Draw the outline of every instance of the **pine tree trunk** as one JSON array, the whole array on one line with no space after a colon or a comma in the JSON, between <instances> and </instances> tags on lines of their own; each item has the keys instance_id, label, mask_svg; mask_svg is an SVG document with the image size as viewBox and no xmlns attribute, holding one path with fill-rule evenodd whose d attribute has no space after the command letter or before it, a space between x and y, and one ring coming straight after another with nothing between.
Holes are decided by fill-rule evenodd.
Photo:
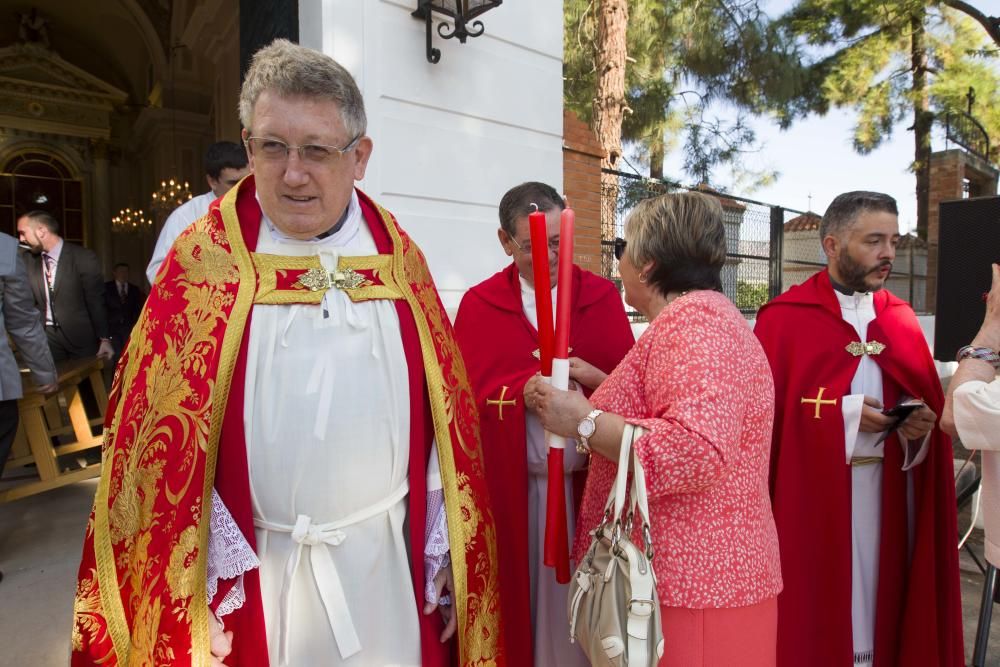
<instances>
[{"instance_id":1,"label":"pine tree trunk","mask_svg":"<svg viewBox=\"0 0 1000 667\"><path fill-rule=\"evenodd\" d=\"M657 126L656 130L659 134L650 140L649 153L649 176L656 179L663 180L663 169L665 157L665 143L661 127Z\"/></svg>"},{"instance_id":2,"label":"pine tree trunk","mask_svg":"<svg viewBox=\"0 0 1000 667\"><path fill-rule=\"evenodd\" d=\"M922 8L911 17L911 67L913 76L914 124L915 151L913 168L916 178L917 224L917 236L927 241L929 213L931 135L933 116L930 110L927 74L928 70L928 60L925 30L926 10Z\"/></svg>"},{"instance_id":3,"label":"pine tree trunk","mask_svg":"<svg viewBox=\"0 0 1000 667\"><path fill-rule=\"evenodd\" d=\"M597 88L593 105L593 116L595 133L605 152L602 168L617 169L622 154L621 131L626 102L625 95L625 70L627 51L626 36L628 16L628 0L601 0L598 15L597 71L598 75ZM617 176L602 173L602 233L606 240L615 237L615 217L617 193Z\"/></svg>"}]
</instances>

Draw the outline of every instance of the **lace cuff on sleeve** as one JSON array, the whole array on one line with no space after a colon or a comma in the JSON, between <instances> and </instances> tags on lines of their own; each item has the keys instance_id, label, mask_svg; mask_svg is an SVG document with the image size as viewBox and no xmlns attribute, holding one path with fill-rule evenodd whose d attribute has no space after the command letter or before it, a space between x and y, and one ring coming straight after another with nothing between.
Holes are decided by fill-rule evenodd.
<instances>
[{"instance_id":1,"label":"lace cuff on sleeve","mask_svg":"<svg viewBox=\"0 0 1000 667\"><path fill-rule=\"evenodd\" d=\"M450 604L450 600L447 594L438 599L434 579L440 571L450 564L450 552L449 539L443 489L438 488L427 492L427 504L424 557L425 581L425 598L427 602L445 605Z\"/></svg>"},{"instance_id":2,"label":"lace cuff on sleeve","mask_svg":"<svg viewBox=\"0 0 1000 667\"><path fill-rule=\"evenodd\" d=\"M210 605L218 590L219 580L236 579L235 583L220 602L215 611L216 615L220 618L242 607L246 599L243 584L243 574L251 569L259 568L260 562L217 492L213 487L207 569L207 601Z\"/></svg>"}]
</instances>

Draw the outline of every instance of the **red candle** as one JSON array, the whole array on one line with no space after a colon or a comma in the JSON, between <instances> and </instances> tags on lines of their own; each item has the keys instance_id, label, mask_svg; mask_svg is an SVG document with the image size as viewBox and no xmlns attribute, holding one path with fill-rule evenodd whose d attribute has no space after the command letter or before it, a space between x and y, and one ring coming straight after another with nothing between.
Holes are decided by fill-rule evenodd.
<instances>
[{"instance_id":1,"label":"red candle","mask_svg":"<svg viewBox=\"0 0 1000 667\"><path fill-rule=\"evenodd\" d=\"M553 317L548 252L548 239L545 214L539 210L529 214L529 221L532 255L539 349L542 375L546 377L551 376L553 352Z\"/></svg>"},{"instance_id":2,"label":"red candle","mask_svg":"<svg viewBox=\"0 0 1000 667\"><path fill-rule=\"evenodd\" d=\"M569 352L569 340L571 307L573 255L573 240L575 221L575 215L574 210L568 207L561 212L560 231L560 239L558 265L557 304L554 357L567 360Z\"/></svg>"}]
</instances>

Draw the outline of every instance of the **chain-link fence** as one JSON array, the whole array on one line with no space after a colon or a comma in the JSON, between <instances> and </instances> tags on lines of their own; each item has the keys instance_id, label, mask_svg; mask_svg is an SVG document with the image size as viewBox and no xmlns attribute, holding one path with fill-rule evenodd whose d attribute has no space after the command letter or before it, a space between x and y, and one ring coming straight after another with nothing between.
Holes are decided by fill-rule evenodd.
<instances>
[{"instance_id":1,"label":"chain-link fence","mask_svg":"<svg viewBox=\"0 0 1000 667\"><path fill-rule=\"evenodd\" d=\"M774 267L780 266L781 232L786 216L797 212L704 188L703 193L717 197L722 205L727 247L727 259L721 274L723 290L745 315L752 317L761 306L781 291L781 275ZM617 262L613 255L613 238L624 236L624 221L630 211L639 201L670 192L679 192L689 190L678 184L606 170L602 187L602 273L620 285ZM630 313L630 317L641 319L637 313Z\"/></svg>"},{"instance_id":2,"label":"chain-link fence","mask_svg":"<svg viewBox=\"0 0 1000 667\"><path fill-rule=\"evenodd\" d=\"M700 191L717 197L722 205L727 247L727 260L721 275L723 291L748 318L753 318L760 307L789 287L802 282L827 264L819 239L819 215L706 189ZM621 287L618 263L613 254L614 237L624 237L624 220L639 201L670 192L682 192L690 189L678 184L604 169L602 187L602 274ZM899 245L893 271L886 285L894 294L910 302L917 312L926 312L927 244L914 236L904 236ZM634 320L641 320L641 315L630 311L629 316Z\"/></svg>"}]
</instances>

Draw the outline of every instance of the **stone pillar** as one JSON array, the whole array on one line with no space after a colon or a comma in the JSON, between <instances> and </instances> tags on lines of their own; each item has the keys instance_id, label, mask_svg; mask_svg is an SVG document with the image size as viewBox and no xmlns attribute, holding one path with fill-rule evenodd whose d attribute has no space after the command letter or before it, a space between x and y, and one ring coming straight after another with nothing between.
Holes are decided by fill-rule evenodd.
<instances>
[{"instance_id":1,"label":"stone pillar","mask_svg":"<svg viewBox=\"0 0 1000 667\"><path fill-rule=\"evenodd\" d=\"M111 270L113 250L111 232L111 216L108 143L101 140L96 140L91 143L91 150L93 169L92 185L90 229L87 236L89 245L98 255L105 278L110 275Z\"/></svg>"},{"instance_id":2,"label":"stone pillar","mask_svg":"<svg viewBox=\"0 0 1000 667\"><path fill-rule=\"evenodd\" d=\"M601 216L601 163L604 153L592 130L571 111L565 110L564 114L563 147L563 182L564 192L576 214L576 222L574 240L574 261L580 266L597 274L602 275Z\"/></svg>"}]
</instances>

